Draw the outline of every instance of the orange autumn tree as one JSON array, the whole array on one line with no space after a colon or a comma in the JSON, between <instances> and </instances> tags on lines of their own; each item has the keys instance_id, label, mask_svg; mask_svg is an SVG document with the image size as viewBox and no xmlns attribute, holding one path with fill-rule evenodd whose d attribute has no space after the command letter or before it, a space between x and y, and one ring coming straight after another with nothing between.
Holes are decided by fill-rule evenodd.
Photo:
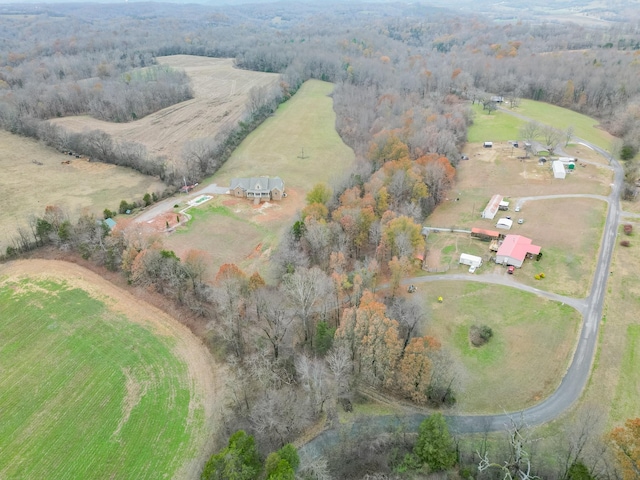
<instances>
[{"instance_id":1,"label":"orange autumn tree","mask_svg":"<svg viewBox=\"0 0 640 480\"><path fill-rule=\"evenodd\" d=\"M635 418L626 420L624 427L617 427L609 435L613 443L616 456L622 468L622 472L624 480L640 479L640 418Z\"/></svg>"},{"instance_id":2,"label":"orange autumn tree","mask_svg":"<svg viewBox=\"0 0 640 480\"><path fill-rule=\"evenodd\" d=\"M412 338L406 348L403 355L398 364L397 374L394 378L396 388L401 395L419 404L426 404L428 399L428 388L431 380L432 368L432 363L428 356L429 349L439 347L439 343L434 339L430 337L421 337L417 338Z\"/></svg>"},{"instance_id":3,"label":"orange autumn tree","mask_svg":"<svg viewBox=\"0 0 640 480\"><path fill-rule=\"evenodd\" d=\"M402 342L399 336L399 323L386 317L386 306L375 299L374 294L365 290L358 306L345 309L340 326L335 333L336 342L341 342L351 350L356 372L362 380L371 385L384 387L418 403L426 403L429 384L431 380L432 364L429 358L430 351L439 347L439 343L431 337L412 338L403 353Z\"/></svg>"},{"instance_id":4,"label":"orange autumn tree","mask_svg":"<svg viewBox=\"0 0 640 480\"><path fill-rule=\"evenodd\" d=\"M388 161L392 161L399 160L403 158L409 158L409 147L393 133L387 131L383 131L374 136L374 140L369 148L368 157L376 168Z\"/></svg>"},{"instance_id":5,"label":"orange autumn tree","mask_svg":"<svg viewBox=\"0 0 640 480\"><path fill-rule=\"evenodd\" d=\"M357 374L367 383L377 386L386 384L392 376L397 362L401 353L402 345L398 335L398 323L386 317L385 313L386 309L385 305L377 301L371 292L365 291L358 306L345 309L340 327L336 331L335 338L342 340L351 350Z\"/></svg>"}]
</instances>

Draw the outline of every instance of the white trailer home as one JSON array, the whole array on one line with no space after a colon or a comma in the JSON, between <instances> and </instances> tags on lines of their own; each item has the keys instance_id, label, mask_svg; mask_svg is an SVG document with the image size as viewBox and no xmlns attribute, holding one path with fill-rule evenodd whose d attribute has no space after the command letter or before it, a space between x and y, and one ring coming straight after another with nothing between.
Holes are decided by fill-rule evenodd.
<instances>
[{"instance_id":1,"label":"white trailer home","mask_svg":"<svg viewBox=\"0 0 640 480\"><path fill-rule=\"evenodd\" d=\"M482 265L482 258L480 257L464 253L460 255L459 263L470 266L469 272L472 273L479 267Z\"/></svg>"}]
</instances>

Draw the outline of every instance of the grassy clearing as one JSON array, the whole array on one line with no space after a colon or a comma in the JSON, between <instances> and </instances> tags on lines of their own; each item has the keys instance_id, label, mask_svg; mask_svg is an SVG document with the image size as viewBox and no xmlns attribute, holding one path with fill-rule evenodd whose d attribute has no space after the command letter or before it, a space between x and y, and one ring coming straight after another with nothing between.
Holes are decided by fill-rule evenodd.
<instances>
[{"instance_id":1,"label":"grassy clearing","mask_svg":"<svg viewBox=\"0 0 640 480\"><path fill-rule=\"evenodd\" d=\"M313 80L305 83L291 99L280 106L275 114L248 136L219 171L208 181L227 186L233 177L280 176L284 181L288 196L281 201L256 206L249 200L217 196L215 207L206 206L190 210L195 216L194 221L180 235L168 237L166 244L179 253L188 246L208 252L212 260L214 273L223 263L235 263L248 272L257 270L266 275L269 253L297 213L305 204L305 195L317 182L330 182L344 173L354 162L354 152L343 143L336 131L332 99L328 96L333 88L333 84ZM303 147L305 159L300 158Z\"/></svg>"},{"instance_id":2,"label":"grassy clearing","mask_svg":"<svg viewBox=\"0 0 640 480\"><path fill-rule=\"evenodd\" d=\"M0 383L0 398L3 420L0 424L0 478L172 478L185 462L199 454L195 449L194 438L202 435L203 410L189 411L191 394L186 365L175 356L173 337L161 337L113 312L82 290L58 281L4 280L0 286L0 369L3 373Z\"/></svg>"},{"instance_id":3,"label":"grassy clearing","mask_svg":"<svg viewBox=\"0 0 640 480\"><path fill-rule=\"evenodd\" d=\"M473 117L473 124L468 130L468 142L475 143L487 141L504 142L511 140L516 140L520 138L519 131L522 126L525 122L520 119L501 111L495 111L489 114L483 109L481 104L477 103L472 105Z\"/></svg>"},{"instance_id":4,"label":"grassy clearing","mask_svg":"<svg viewBox=\"0 0 640 480\"><path fill-rule=\"evenodd\" d=\"M441 340L444 348L450 349L455 357L461 359L464 371L461 375L463 385L458 399L460 411L482 413L512 411L524 408L540 401L556 389L571 358L581 317L572 308L512 288L464 282L437 282L421 285L419 292L430 315L426 332ZM487 325L493 329L494 337L485 345L479 348L471 346L468 336L469 327L475 324ZM437 301L438 296L445 298L443 304Z\"/></svg>"},{"instance_id":5,"label":"grassy clearing","mask_svg":"<svg viewBox=\"0 0 640 480\"><path fill-rule=\"evenodd\" d=\"M582 114L560 107L546 103L529 100L522 100L520 106L513 109L514 112L519 113L543 124L552 126L561 130L566 130L569 126L573 126L575 135L588 141L606 150L610 149L613 141L614 137L598 127L599 123L597 120Z\"/></svg>"}]
</instances>

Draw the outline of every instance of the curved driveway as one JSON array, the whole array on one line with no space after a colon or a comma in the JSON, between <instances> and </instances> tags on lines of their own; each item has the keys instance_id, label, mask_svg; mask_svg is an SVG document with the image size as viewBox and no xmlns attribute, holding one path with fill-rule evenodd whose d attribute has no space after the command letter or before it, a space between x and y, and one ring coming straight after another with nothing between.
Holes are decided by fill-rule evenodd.
<instances>
[{"instance_id":1,"label":"curved driveway","mask_svg":"<svg viewBox=\"0 0 640 480\"><path fill-rule=\"evenodd\" d=\"M538 404L522 411L493 415L448 415L447 420L452 430L457 433L472 433L504 430L515 415L530 426L543 424L556 418L578 400L588 380L596 348L599 327L603 309L607 279L610 273L610 267L621 213L620 204L620 196L623 180L623 170L619 163L604 150L581 139L574 138L608 159L614 171L614 181L609 197L594 195L570 195L603 200L608 202L608 210L595 274L589 295L584 300L565 297L520 284L503 276L492 274L475 276L461 275L440 275L407 279L403 284L415 284L446 280L476 281L509 286L534 293L549 299L563 302L575 308L583 314L583 322L579 340L572 361L565 374L558 389L549 397ZM354 424L351 429L356 430L363 428L383 431L392 425L403 424L411 429L417 429L418 425L428 415L413 413L400 418L397 416L365 419ZM301 457L317 456L338 438L336 430L327 430L300 448ZM562 196L526 197L520 200L529 200L545 198L562 198Z\"/></svg>"}]
</instances>

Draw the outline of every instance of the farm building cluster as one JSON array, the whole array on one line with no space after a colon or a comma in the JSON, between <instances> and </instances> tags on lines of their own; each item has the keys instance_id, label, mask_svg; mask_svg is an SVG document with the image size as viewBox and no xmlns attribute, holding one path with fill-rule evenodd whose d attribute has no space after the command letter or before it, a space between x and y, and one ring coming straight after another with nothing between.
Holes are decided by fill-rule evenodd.
<instances>
[{"instance_id":1,"label":"farm building cluster","mask_svg":"<svg viewBox=\"0 0 640 480\"><path fill-rule=\"evenodd\" d=\"M485 209L481 212L481 217L487 219L494 219L498 211L507 211L509 208L510 202L504 200L503 196L496 194L490 200ZM500 229L509 230L512 228L513 222L509 216L498 219L495 226Z\"/></svg>"},{"instance_id":2,"label":"farm building cluster","mask_svg":"<svg viewBox=\"0 0 640 480\"><path fill-rule=\"evenodd\" d=\"M541 247L533 244L532 240L521 235L503 234L497 231L482 229L473 227L471 231L471 237L490 242L489 251L494 252L492 258L496 264L521 268L526 258L540 258L541 254ZM459 263L465 265L469 265L469 272L472 273L483 264L483 258L478 256L462 253L459 259Z\"/></svg>"}]
</instances>

